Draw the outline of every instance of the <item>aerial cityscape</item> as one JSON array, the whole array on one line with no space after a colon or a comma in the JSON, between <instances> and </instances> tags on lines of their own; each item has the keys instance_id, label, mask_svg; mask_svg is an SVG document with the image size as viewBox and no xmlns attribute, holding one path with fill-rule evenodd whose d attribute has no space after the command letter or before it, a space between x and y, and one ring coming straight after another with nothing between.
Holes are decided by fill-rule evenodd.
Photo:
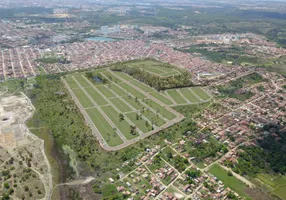
<instances>
[{"instance_id":1,"label":"aerial cityscape","mask_svg":"<svg viewBox=\"0 0 286 200\"><path fill-rule=\"evenodd\" d=\"M286 200L286 2L282 0L251 1L225 0L214 1L168 0L18 0L1 0L0 6L0 200L215 200Z\"/></svg>"}]
</instances>

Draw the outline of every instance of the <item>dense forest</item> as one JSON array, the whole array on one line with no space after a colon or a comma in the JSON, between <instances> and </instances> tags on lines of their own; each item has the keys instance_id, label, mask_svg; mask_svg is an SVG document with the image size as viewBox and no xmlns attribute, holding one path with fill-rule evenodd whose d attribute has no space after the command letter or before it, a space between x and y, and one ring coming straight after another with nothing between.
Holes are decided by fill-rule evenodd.
<instances>
[{"instance_id":1,"label":"dense forest","mask_svg":"<svg viewBox=\"0 0 286 200\"><path fill-rule=\"evenodd\" d=\"M254 177L259 173L276 173L285 175L286 171L286 126L283 126L274 124L270 124L264 126L259 133L262 136L257 139L257 146L252 145L250 146L242 146L239 154L238 163L234 164L232 163L226 162L227 165L233 168L233 171L247 176Z\"/></svg>"},{"instance_id":2,"label":"dense forest","mask_svg":"<svg viewBox=\"0 0 286 200\"><path fill-rule=\"evenodd\" d=\"M141 69L133 67L129 67L128 65L123 65L119 64L113 67L112 66L112 70L126 73L136 79L154 88L159 91L168 89L186 87L193 86L193 84L191 80L191 75L190 73L186 71L178 75L167 77L160 77L149 73Z\"/></svg>"}]
</instances>

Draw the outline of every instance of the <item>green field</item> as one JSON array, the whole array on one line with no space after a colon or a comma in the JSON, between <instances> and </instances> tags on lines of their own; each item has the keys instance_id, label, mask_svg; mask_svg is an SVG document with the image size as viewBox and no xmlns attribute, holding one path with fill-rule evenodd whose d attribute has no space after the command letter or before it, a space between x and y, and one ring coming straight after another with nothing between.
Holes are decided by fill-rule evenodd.
<instances>
[{"instance_id":1,"label":"green field","mask_svg":"<svg viewBox=\"0 0 286 200\"><path fill-rule=\"evenodd\" d=\"M166 123L164 120L159 117L159 115L155 114L152 112L148 110L146 111L142 114L146 117L153 123L157 126L159 126L157 127L161 126Z\"/></svg>"},{"instance_id":2,"label":"green field","mask_svg":"<svg viewBox=\"0 0 286 200\"><path fill-rule=\"evenodd\" d=\"M167 105L172 105L173 103L170 99L166 98L168 97L166 96L162 93L158 92L153 92L149 94L151 94L151 95L163 103Z\"/></svg>"},{"instance_id":3,"label":"green field","mask_svg":"<svg viewBox=\"0 0 286 200\"><path fill-rule=\"evenodd\" d=\"M125 90L123 90L115 84L111 84L110 87L110 89L114 92L119 96L126 96L127 94L123 91Z\"/></svg>"},{"instance_id":4,"label":"green field","mask_svg":"<svg viewBox=\"0 0 286 200\"><path fill-rule=\"evenodd\" d=\"M152 92L155 90L150 87L146 85L145 84L135 80L130 82L132 83L132 84L141 89L145 92Z\"/></svg>"},{"instance_id":5,"label":"green field","mask_svg":"<svg viewBox=\"0 0 286 200\"><path fill-rule=\"evenodd\" d=\"M192 90L203 100L207 100L211 97L201 88L195 87L190 89Z\"/></svg>"},{"instance_id":6,"label":"green field","mask_svg":"<svg viewBox=\"0 0 286 200\"><path fill-rule=\"evenodd\" d=\"M192 89L186 88L182 88L184 89L180 89L180 91L189 101L193 103L200 102L200 101L190 90Z\"/></svg>"},{"instance_id":7,"label":"green field","mask_svg":"<svg viewBox=\"0 0 286 200\"><path fill-rule=\"evenodd\" d=\"M72 77L68 77L67 79L66 77L66 80L70 87L73 89L79 88L78 84L74 81Z\"/></svg>"},{"instance_id":8,"label":"green field","mask_svg":"<svg viewBox=\"0 0 286 200\"><path fill-rule=\"evenodd\" d=\"M131 127L130 129L130 124L125 120L120 121L119 116L120 112L119 114L115 109L110 106L104 106L106 107L102 107L102 109L106 114L109 118L116 126L120 131L128 140L138 137L131 134L130 135Z\"/></svg>"},{"instance_id":9,"label":"green field","mask_svg":"<svg viewBox=\"0 0 286 200\"><path fill-rule=\"evenodd\" d=\"M184 98L182 98L180 94L175 90L167 90L166 93L178 104L185 104L187 103Z\"/></svg>"},{"instance_id":10,"label":"green field","mask_svg":"<svg viewBox=\"0 0 286 200\"><path fill-rule=\"evenodd\" d=\"M85 89L92 98L99 106L106 105L108 104L106 100L92 87L88 87L90 88L85 88Z\"/></svg>"},{"instance_id":11,"label":"green field","mask_svg":"<svg viewBox=\"0 0 286 200\"><path fill-rule=\"evenodd\" d=\"M126 117L132 121L143 133L145 133L151 130L151 125L143 119L140 119L140 116L137 120L137 114L134 112L126 114Z\"/></svg>"},{"instance_id":12,"label":"green field","mask_svg":"<svg viewBox=\"0 0 286 200\"><path fill-rule=\"evenodd\" d=\"M233 176L229 176L227 171L225 170L217 164L214 164L209 171L209 172L215 176L221 181L224 183L225 187L229 187L230 188L236 192L241 196L246 198L247 199L251 199L245 192L244 190L247 188L247 185L246 185L235 177Z\"/></svg>"},{"instance_id":13,"label":"green field","mask_svg":"<svg viewBox=\"0 0 286 200\"><path fill-rule=\"evenodd\" d=\"M112 93L111 90L104 86L97 86L96 88L107 98L115 97L115 94Z\"/></svg>"},{"instance_id":14,"label":"green field","mask_svg":"<svg viewBox=\"0 0 286 200\"><path fill-rule=\"evenodd\" d=\"M175 118L176 116L176 115L169 111L165 109L165 108L154 101L150 99L149 98L147 105L154 109L155 111L159 113L163 116L169 120L171 120Z\"/></svg>"},{"instance_id":15,"label":"green field","mask_svg":"<svg viewBox=\"0 0 286 200\"><path fill-rule=\"evenodd\" d=\"M122 113L127 112L129 112L133 110L128 106L119 98L113 98L109 100L111 101L111 103L115 105Z\"/></svg>"},{"instance_id":16,"label":"green field","mask_svg":"<svg viewBox=\"0 0 286 200\"><path fill-rule=\"evenodd\" d=\"M144 70L152 74L157 75L163 77L167 77L177 75L181 73L177 68L171 65L165 64L158 61L152 60L145 60L143 61L136 61L129 63L128 62L128 66L139 68L142 70Z\"/></svg>"},{"instance_id":17,"label":"green field","mask_svg":"<svg viewBox=\"0 0 286 200\"><path fill-rule=\"evenodd\" d=\"M283 186L273 192L273 194L281 198L282 199L286 199L286 185Z\"/></svg>"},{"instance_id":18,"label":"green field","mask_svg":"<svg viewBox=\"0 0 286 200\"><path fill-rule=\"evenodd\" d=\"M82 75L75 75L74 78L79 82L82 87L90 87L91 86Z\"/></svg>"},{"instance_id":19,"label":"green field","mask_svg":"<svg viewBox=\"0 0 286 200\"><path fill-rule=\"evenodd\" d=\"M83 91L84 90L78 89L73 89L74 94L76 95L79 101L84 108L91 107L95 106L94 105L91 101L86 95Z\"/></svg>"},{"instance_id":20,"label":"green field","mask_svg":"<svg viewBox=\"0 0 286 200\"><path fill-rule=\"evenodd\" d=\"M129 85L130 84L124 83L119 83L119 85L129 93L134 96L138 98L138 99L142 99L146 97L141 93Z\"/></svg>"},{"instance_id":21,"label":"green field","mask_svg":"<svg viewBox=\"0 0 286 200\"><path fill-rule=\"evenodd\" d=\"M265 184L269 186L270 186L271 190L271 194L275 195L282 199L286 199L286 176L279 176L268 174L259 174L258 173L257 178Z\"/></svg>"},{"instance_id":22,"label":"green field","mask_svg":"<svg viewBox=\"0 0 286 200\"><path fill-rule=\"evenodd\" d=\"M96 84L91 78L87 79L86 77L86 73L76 73L67 75L65 79L67 83L80 103L86 110L87 113L91 118L95 126L102 135L104 139L109 146L115 146L124 142L120 138L118 133L122 133L128 141L129 140L139 137L138 133L131 133L131 126L134 125L144 134L152 130L152 125L159 127L176 118L176 114L166 109L167 106L175 106L178 104L188 104L182 96L175 90L162 91L160 92L124 73L111 71L104 69L91 71L94 75L100 73L105 79L105 83ZM131 64L137 67L151 70L163 76L171 76L180 72L166 64L148 60L150 61L135 62ZM193 102L200 103L200 100L191 93L189 88L180 89L185 96ZM196 92L201 93L200 96L207 98L205 93L198 88L196 88ZM123 114L125 118L124 120L120 120L119 114ZM104 121L104 124L108 124L105 129L100 121ZM104 116L98 111L99 107L105 114ZM159 100L161 103L157 103L155 99ZM110 132L116 136L111 137ZM94 113L99 114L99 116L94 116ZM111 138L116 138L117 142Z\"/></svg>"},{"instance_id":23,"label":"green field","mask_svg":"<svg viewBox=\"0 0 286 200\"><path fill-rule=\"evenodd\" d=\"M123 142L121 139L112 127L105 119L98 110L99 109L93 108L91 109L87 109L86 111L96 127L109 146L116 146L122 144Z\"/></svg>"}]
</instances>

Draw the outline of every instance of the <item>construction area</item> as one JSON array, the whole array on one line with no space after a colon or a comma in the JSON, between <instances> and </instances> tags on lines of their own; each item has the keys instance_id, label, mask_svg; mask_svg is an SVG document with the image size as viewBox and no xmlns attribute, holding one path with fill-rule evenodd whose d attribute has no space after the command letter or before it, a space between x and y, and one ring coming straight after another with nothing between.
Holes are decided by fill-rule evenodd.
<instances>
[{"instance_id":1,"label":"construction area","mask_svg":"<svg viewBox=\"0 0 286 200\"><path fill-rule=\"evenodd\" d=\"M1 189L0 187L0 192L5 198L18 199L39 199L46 200L52 189L52 178L50 166L44 151L44 142L40 139L31 133L29 131L25 124L26 121L33 115L34 109L28 97L23 94L10 96L3 93L0 97L0 171L2 175L2 179L0 179Z\"/></svg>"}]
</instances>

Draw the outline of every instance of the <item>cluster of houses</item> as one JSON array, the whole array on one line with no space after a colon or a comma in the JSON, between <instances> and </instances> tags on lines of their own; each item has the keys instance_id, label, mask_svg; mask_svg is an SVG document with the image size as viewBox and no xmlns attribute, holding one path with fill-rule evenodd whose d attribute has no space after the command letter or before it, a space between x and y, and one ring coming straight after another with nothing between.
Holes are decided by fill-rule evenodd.
<instances>
[{"instance_id":1,"label":"cluster of houses","mask_svg":"<svg viewBox=\"0 0 286 200\"><path fill-rule=\"evenodd\" d=\"M197 190L193 196L193 199L197 200L212 199L228 199L228 194L231 193L236 196L237 199L241 199L241 198L238 194L234 192L229 188L225 188L223 182L219 181L215 176L211 175L209 175L208 178L209 178L207 182L204 182L198 191Z\"/></svg>"}]
</instances>

